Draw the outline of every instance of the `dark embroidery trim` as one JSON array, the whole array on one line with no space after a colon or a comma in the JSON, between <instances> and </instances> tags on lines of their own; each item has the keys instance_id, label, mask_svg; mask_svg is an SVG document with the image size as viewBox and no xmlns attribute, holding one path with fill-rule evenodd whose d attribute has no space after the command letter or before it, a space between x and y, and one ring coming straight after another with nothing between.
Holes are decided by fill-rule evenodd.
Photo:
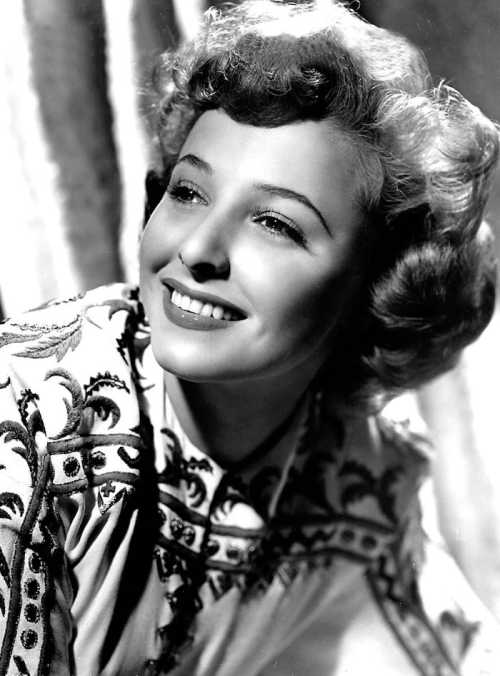
<instances>
[{"instance_id":1,"label":"dark embroidery trim","mask_svg":"<svg viewBox=\"0 0 500 676\"><path fill-rule=\"evenodd\" d=\"M2 550L0 548L0 573L4 579L7 585L10 589L11 583L11 579L8 564Z\"/></svg>"},{"instance_id":2,"label":"dark embroidery trim","mask_svg":"<svg viewBox=\"0 0 500 676\"><path fill-rule=\"evenodd\" d=\"M36 646L38 642L38 635L35 630L29 629L25 629L21 634L20 640L23 646L26 650L30 650Z\"/></svg>"},{"instance_id":3,"label":"dark embroidery trim","mask_svg":"<svg viewBox=\"0 0 500 676\"><path fill-rule=\"evenodd\" d=\"M20 497L16 493L8 492L0 493L0 518L8 520L11 520L12 517L9 511L15 514L17 512L21 517L24 512L24 505ZM1 556L3 556L3 553L0 557L0 572L2 572L3 564Z\"/></svg>"},{"instance_id":4,"label":"dark embroidery trim","mask_svg":"<svg viewBox=\"0 0 500 676\"><path fill-rule=\"evenodd\" d=\"M123 472L110 472L94 476L91 484L94 488L112 481L124 483L130 486L134 486L140 483L141 479L136 475ZM48 487L47 492L54 495L71 495L82 492L90 485L88 479L79 479L75 481L70 481L60 484L53 484Z\"/></svg>"},{"instance_id":5,"label":"dark embroidery trim","mask_svg":"<svg viewBox=\"0 0 500 676\"><path fill-rule=\"evenodd\" d=\"M348 527L365 529L384 537L394 540L396 536L394 528L373 520L344 513L340 513L332 517L328 517L313 514L310 516L302 514L298 514L293 518L280 518L273 521L273 527L278 530L287 529L298 529L301 527Z\"/></svg>"},{"instance_id":6,"label":"dark embroidery trim","mask_svg":"<svg viewBox=\"0 0 500 676\"><path fill-rule=\"evenodd\" d=\"M64 460L63 465L63 470L66 476L71 477L75 477L80 471L81 465L77 457L70 456Z\"/></svg>"},{"instance_id":7,"label":"dark embroidery trim","mask_svg":"<svg viewBox=\"0 0 500 676\"><path fill-rule=\"evenodd\" d=\"M125 472L114 471L112 472L106 472L94 477L92 483L93 486L99 486L110 481L121 482L132 486L142 481L138 475Z\"/></svg>"},{"instance_id":8,"label":"dark embroidery trim","mask_svg":"<svg viewBox=\"0 0 500 676\"><path fill-rule=\"evenodd\" d=\"M27 622L36 623L40 620L40 612L37 606L32 603L26 603L24 610L24 616Z\"/></svg>"},{"instance_id":9,"label":"dark embroidery trim","mask_svg":"<svg viewBox=\"0 0 500 676\"><path fill-rule=\"evenodd\" d=\"M175 590L174 595L169 600L175 615L171 622L158 629L163 645L159 659L147 662L147 667L151 669L156 668L158 673L171 670L179 663L181 653L189 647L193 640L190 630L195 617L202 607L200 595L200 589L207 579L206 553L211 531L211 524L214 512L220 503L224 501L227 490L228 475L224 475L215 491L210 504L206 521L206 525L200 549L202 554L195 556L190 550L190 557L193 563L187 573L183 585ZM168 547L172 547L173 542L165 541Z\"/></svg>"},{"instance_id":10,"label":"dark embroidery trim","mask_svg":"<svg viewBox=\"0 0 500 676\"><path fill-rule=\"evenodd\" d=\"M32 578L29 579L24 582L24 590L27 597L34 600L38 599L40 595L40 586L38 581Z\"/></svg>"},{"instance_id":11,"label":"dark embroidery trim","mask_svg":"<svg viewBox=\"0 0 500 676\"><path fill-rule=\"evenodd\" d=\"M305 501L308 513L323 516L328 519L335 518L336 512L328 497L328 483L326 479L331 469L338 466L339 460L338 454L344 442L345 432L343 423L337 419L332 419L330 426L334 432L334 448L322 449L317 442L320 430L323 401L320 391L310 398L306 421L297 445L296 456L297 463L290 468L286 483L281 494L276 515L272 525L281 519L300 517L297 505L298 500Z\"/></svg>"},{"instance_id":12,"label":"dark embroidery trim","mask_svg":"<svg viewBox=\"0 0 500 676\"><path fill-rule=\"evenodd\" d=\"M14 553L12 569L12 581L11 594L2 648L0 652L0 673L8 673L7 669L11 659L22 604L21 583L21 572L23 568L26 549L25 541L27 536L32 530L36 522L48 477L50 460L48 456L41 456L39 474L20 532L20 536Z\"/></svg>"},{"instance_id":13,"label":"dark embroidery trim","mask_svg":"<svg viewBox=\"0 0 500 676\"><path fill-rule=\"evenodd\" d=\"M54 638L50 624L50 615L55 603L55 591L53 580L62 575L65 564L65 556L63 551L56 539L55 535L50 533L50 522L53 522L55 532L58 524L51 504L45 520L41 524L42 532L44 532L44 545L42 550L44 555L39 557L42 567L39 571L43 573L44 591L40 600L40 620L43 628L42 635L42 642L40 648L40 662L38 666L37 676L49 676L51 671L50 667L54 652ZM44 558L47 563L43 563Z\"/></svg>"},{"instance_id":14,"label":"dark embroidery trim","mask_svg":"<svg viewBox=\"0 0 500 676\"><path fill-rule=\"evenodd\" d=\"M128 466L132 469L136 469L140 467L142 460L140 454L137 454L135 457L130 455L124 446L120 446L117 450L117 454L120 459Z\"/></svg>"},{"instance_id":15,"label":"dark embroidery trim","mask_svg":"<svg viewBox=\"0 0 500 676\"><path fill-rule=\"evenodd\" d=\"M45 377L45 381L57 377L61 379L61 386L65 388L71 395L71 404L66 401L67 421L63 428L54 439L61 439L76 432L81 420L81 416L83 408L84 400L81 389L79 384L70 372L62 368L55 368L48 371Z\"/></svg>"},{"instance_id":16,"label":"dark embroidery trim","mask_svg":"<svg viewBox=\"0 0 500 676\"><path fill-rule=\"evenodd\" d=\"M32 485L36 482L38 467L38 458L33 440L30 436L26 428L16 421L5 420L0 423L0 437L5 434L4 442L17 441L21 443L21 446L12 447L12 450L23 458L27 463L30 474Z\"/></svg>"},{"instance_id":17,"label":"dark embroidery trim","mask_svg":"<svg viewBox=\"0 0 500 676\"><path fill-rule=\"evenodd\" d=\"M105 454L101 451L96 451L91 453L89 458L91 467L94 470L103 470L107 463L107 459Z\"/></svg>"},{"instance_id":18,"label":"dark embroidery trim","mask_svg":"<svg viewBox=\"0 0 500 676\"><path fill-rule=\"evenodd\" d=\"M198 512L192 510L179 500L170 494L164 491L159 491L159 499L160 503L165 505L183 520L193 525L204 527L206 524L206 517ZM243 537L246 539L260 539L268 530L264 528L254 529L241 528L236 526L230 526L215 523L211 525L211 534L216 535L236 537Z\"/></svg>"},{"instance_id":19,"label":"dark embroidery trim","mask_svg":"<svg viewBox=\"0 0 500 676\"><path fill-rule=\"evenodd\" d=\"M445 627L460 632L462 638L461 657L463 657L467 652L472 642L474 637L480 629L482 623L475 621L468 621L463 613L454 615L449 610L445 610L440 614L439 621L439 626L445 628Z\"/></svg>"},{"instance_id":20,"label":"dark embroidery trim","mask_svg":"<svg viewBox=\"0 0 500 676\"><path fill-rule=\"evenodd\" d=\"M170 428L161 428L161 432L166 438L171 457L166 456L166 462L165 469L158 476L159 485L164 484L178 488L182 481L186 483L190 492L190 497L194 508L198 507L206 500L207 494L206 487L204 481L196 472L201 471L212 473L213 469L208 459L184 458L180 442L176 434Z\"/></svg>"},{"instance_id":21,"label":"dark embroidery trim","mask_svg":"<svg viewBox=\"0 0 500 676\"><path fill-rule=\"evenodd\" d=\"M143 378L139 368L142 364L144 353L150 343L149 328L146 321L144 310L142 305L138 300L138 289L133 289L130 294L130 300L137 302L136 303L134 312L128 303L125 308L128 314L122 334L116 341L118 352L131 371L131 376L138 393L144 392L142 383ZM113 313L110 309L110 317Z\"/></svg>"},{"instance_id":22,"label":"dark embroidery trim","mask_svg":"<svg viewBox=\"0 0 500 676\"><path fill-rule=\"evenodd\" d=\"M299 554L287 555L282 555L280 558L279 564L284 563L321 560L323 558L341 557L346 560L365 565L371 561L367 556L362 555L350 550L336 547L326 547L314 552L304 552Z\"/></svg>"},{"instance_id":23,"label":"dark embroidery trim","mask_svg":"<svg viewBox=\"0 0 500 676\"><path fill-rule=\"evenodd\" d=\"M189 507L172 495L161 489L161 485L160 484L159 497L160 503L165 505L173 511L182 519L196 525L204 527L206 524L206 516L189 508Z\"/></svg>"},{"instance_id":24,"label":"dark embroidery trim","mask_svg":"<svg viewBox=\"0 0 500 676\"><path fill-rule=\"evenodd\" d=\"M106 421L110 418L110 428L114 428L120 419L121 415L119 407L111 398L101 395L91 395L85 399L85 408L89 408L93 410L101 420Z\"/></svg>"},{"instance_id":25,"label":"dark embroidery trim","mask_svg":"<svg viewBox=\"0 0 500 676\"><path fill-rule=\"evenodd\" d=\"M31 676L30 673L27 668L26 664L24 660L21 656L17 655L13 657L13 660L19 672L20 676Z\"/></svg>"},{"instance_id":26,"label":"dark embroidery trim","mask_svg":"<svg viewBox=\"0 0 500 676\"><path fill-rule=\"evenodd\" d=\"M110 496L105 493L99 492L97 498L97 502L101 515L105 513L115 504L121 501L125 502L128 494L125 488L122 488L109 500L105 503L101 495L104 494L106 498ZM116 489L113 486L113 494Z\"/></svg>"},{"instance_id":27,"label":"dark embroidery trim","mask_svg":"<svg viewBox=\"0 0 500 676\"><path fill-rule=\"evenodd\" d=\"M30 403L36 403L39 399L39 395L33 392L29 389L26 389L21 392L21 396L17 403L18 409L21 416L22 421L27 427L29 422L28 413L28 408Z\"/></svg>"},{"instance_id":28,"label":"dark embroidery trim","mask_svg":"<svg viewBox=\"0 0 500 676\"><path fill-rule=\"evenodd\" d=\"M195 552L177 541L168 539L163 534L159 533L156 543L166 551L170 550L172 552L178 555L182 560L188 564L198 564L201 554L202 553Z\"/></svg>"},{"instance_id":29,"label":"dark embroidery trim","mask_svg":"<svg viewBox=\"0 0 500 676\"><path fill-rule=\"evenodd\" d=\"M109 371L105 371L103 374L99 373L97 375L90 378L88 384L84 385L84 389L86 397L98 391L104 387L110 387L125 391L130 394L130 389L123 379L122 379L117 375L112 375Z\"/></svg>"},{"instance_id":30,"label":"dark embroidery trim","mask_svg":"<svg viewBox=\"0 0 500 676\"><path fill-rule=\"evenodd\" d=\"M26 388L17 403L22 423L5 420L0 423L0 434L5 444L11 443L11 451L23 457L29 469L33 490L26 508L20 496L15 493L4 492L0 497L0 518L11 519L13 514L24 516L14 548L10 570L4 555L0 549L0 574L10 588L10 600L6 618L0 660L0 673L8 673L15 663L18 673L28 674L28 668L22 656L13 653L18 639L25 650L36 652L39 676L50 671L49 648L53 641L48 632L49 611L53 603L52 579L43 563L45 557L55 578L61 573L56 571L61 563L56 540L50 529L58 526L51 504L46 504L47 486L55 475L49 455L39 455L34 439L37 432L45 432L41 416L36 406L38 395ZM57 378L70 395L70 400L64 399L67 415L66 423L56 439L52 440L52 452L68 455L68 437L80 431L85 407L113 427L118 421L121 413L113 400L96 393L100 386L117 387L129 392L127 385L108 374L97 374L83 395L80 385L71 373L62 368L55 368L46 373L46 379ZM59 361L70 349L74 349L81 340L82 314L67 324L46 326L33 323L11 324L12 328L20 328L20 333L3 332L0 336L0 345L11 343L28 343L18 355L39 359L53 356ZM72 456L66 457L58 470L71 477L90 467L90 452L99 438L74 444L79 457ZM118 440L109 439L109 435L103 435L103 447L115 441L122 444L141 447L141 438L124 435ZM43 541L36 545L39 552L28 553L34 528L38 524ZM119 478L131 483L138 481L138 474L117 473ZM18 636L21 612L26 622L32 623L33 627L24 629ZM121 460L136 467L135 458L128 455ZM76 483L84 490L89 482L70 482L70 490ZM43 574L44 587L42 592L39 580L33 576ZM39 517L42 507L47 509L46 517L40 521ZM5 600L0 596L1 611L5 613ZM123 488L112 498L125 497ZM125 304L124 310L131 311L130 305ZM110 307L110 315L119 309ZM1 385L7 388L10 380ZM98 479L110 481L101 475ZM68 491L67 484L63 490Z\"/></svg>"},{"instance_id":31,"label":"dark embroidery trim","mask_svg":"<svg viewBox=\"0 0 500 676\"><path fill-rule=\"evenodd\" d=\"M461 676L447 652L441 640L421 610L410 605L407 598L399 598L391 592L396 580L385 572L383 577L388 585L388 590L385 594L381 588L379 574L371 570L367 570L366 577L373 595L387 623L391 628L394 635L422 676ZM432 655L433 665L427 668L429 656L420 654L418 645L411 645L401 632L401 623L406 622L403 613L409 614L419 624L419 629L425 636L426 644L432 646ZM388 610L389 605L393 607L396 611L398 618L397 624ZM379 565L383 566L383 558ZM437 661L440 666L435 666Z\"/></svg>"},{"instance_id":32,"label":"dark embroidery trim","mask_svg":"<svg viewBox=\"0 0 500 676\"><path fill-rule=\"evenodd\" d=\"M341 502L343 509L347 508L350 503L355 502L369 496L373 496L376 500L383 515L392 523L397 524L397 518L395 512L395 500L394 485L403 472L401 467L391 467L384 471L380 477L376 477L369 468L354 460L350 460L343 463L338 473L339 477L350 476L356 477L357 481L351 483L344 488L341 493Z\"/></svg>"},{"instance_id":33,"label":"dark embroidery trim","mask_svg":"<svg viewBox=\"0 0 500 676\"><path fill-rule=\"evenodd\" d=\"M134 434L121 433L115 434L91 434L84 436L78 436L63 440L49 441L47 445L47 450L51 455L56 454L65 454L72 451L88 449L86 450L91 450L99 446L106 446L119 445L129 446L139 451L144 450L144 445L140 437Z\"/></svg>"},{"instance_id":34,"label":"dark embroidery trim","mask_svg":"<svg viewBox=\"0 0 500 676\"><path fill-rule=\"evenodd\" d=\"M250 539L261 539L267 532L267 528L250 529L242 528L235 526L230 526L222 524L214 524L212 528L212 535L230 536L231 537Z\"/></svg>"},{"instance_id":35,"label":"dark embroidery trim","mask_svg":"<svg viewBox=\"0 0 500 676\"><path fill-rule=\"evenodd\" d=\"M39 573L42 567L42 563L39 555L35 552L33 552L30 557L28 564L31 571L35 573Z\"/></svg>"}]
</instances>

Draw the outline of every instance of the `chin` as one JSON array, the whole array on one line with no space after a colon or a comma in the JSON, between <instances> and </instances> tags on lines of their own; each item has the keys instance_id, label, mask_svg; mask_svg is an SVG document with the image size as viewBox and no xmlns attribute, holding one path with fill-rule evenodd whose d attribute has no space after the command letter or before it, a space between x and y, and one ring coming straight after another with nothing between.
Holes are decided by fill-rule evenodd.
<instances>
[{"instance_id":1,"label":"chin","mask_svg":"<svg viewBox=\"0 0 500 676\"><path fill-rule=\"evenodd\" d=\"M154 357L162 369L181 379L193 382L216 382L240 379L246 375L242 373L241 363L236 363L222 354L219 358L215 355L211 356L209 350L201 350L197 347L192 347L186 343L175 348L170 344L167 349L164 345L156 345L153 339L152 348Z\"/></svg>"}]
</instances>

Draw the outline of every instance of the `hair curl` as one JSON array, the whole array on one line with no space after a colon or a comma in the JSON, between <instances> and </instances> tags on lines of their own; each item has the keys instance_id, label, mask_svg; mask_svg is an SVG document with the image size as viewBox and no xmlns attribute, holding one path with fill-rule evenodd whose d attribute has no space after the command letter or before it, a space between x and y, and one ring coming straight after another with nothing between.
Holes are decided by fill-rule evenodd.
<instances>
[{"instance_id":1,"label":"hair curl","mask_svg":"<svg viewBox=\"0 0 500 676\"><path fill-rule=\"evenodd\" d=\"M366 291L356 312L356 322L335 343L335 353L342 350L344 369L331 359L330 385L350 401L374 401L374 394L391 395L402 389L417 386L453 367L462 349L481 334L494 310L496 271L491 232L481 220L498 154L498 133L493 123L452 88L443 84L433 89L424 56L403 37L372 25L335 0L327 7L308 2L298 4L268 0L247 0L235 7L206 13L198 38L176 52L164 54L155 74L158 140L167 175L196 119L207 110L221 108L235 121L270 128L301 120L328 120L349 136L358 152L358 196L373 238L374 262L367 272Z\"/></svg>"}]
</instances>

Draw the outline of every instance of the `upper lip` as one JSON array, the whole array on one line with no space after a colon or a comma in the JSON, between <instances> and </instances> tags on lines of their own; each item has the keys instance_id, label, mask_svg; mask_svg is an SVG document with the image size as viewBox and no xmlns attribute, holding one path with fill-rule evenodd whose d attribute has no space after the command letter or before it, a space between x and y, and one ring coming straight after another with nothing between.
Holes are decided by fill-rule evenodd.
<instances>
[{"instance_id":1,"label":"upper lip","mask_svg":"<svg viewBox=\"0 0 500 676\"><path fill-rule=\"evenodd\" d=\"M191 289L175 279L171 278L166 278L161 280L163 285L177 291L183 295L186 295L193 299L198 300L204 304L209 303L213 305L218 305L229 310L242 317L246 317L246 313L240 308L229 301L214 294Z\"/></svg>"}]
</instances>

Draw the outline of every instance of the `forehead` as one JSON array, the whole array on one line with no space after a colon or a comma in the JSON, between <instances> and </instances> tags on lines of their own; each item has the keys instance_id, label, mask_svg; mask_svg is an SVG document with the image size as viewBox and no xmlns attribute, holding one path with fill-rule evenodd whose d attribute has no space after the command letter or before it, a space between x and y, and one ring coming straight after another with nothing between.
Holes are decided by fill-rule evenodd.
<instances>
[{"instance_id":1,"label":"forehead","mask_svg":"<svg viewBox=\"0 0 500 676\"><path fill-rule=\"evenodd\" d=\"M235 184L270 183L306 194L309 199L328 212L334 210L336 218L343 214L351 216L357 209L355 197L356 189L356 175L359 161L356 148L350 138L328 121L302 121L271 128L254 126L237 122L220 110L213 110L204 113L197 121L186 140L180 154L192 153L209 163L216 178L224 179Z\"/></svg>"}]
</instances>

